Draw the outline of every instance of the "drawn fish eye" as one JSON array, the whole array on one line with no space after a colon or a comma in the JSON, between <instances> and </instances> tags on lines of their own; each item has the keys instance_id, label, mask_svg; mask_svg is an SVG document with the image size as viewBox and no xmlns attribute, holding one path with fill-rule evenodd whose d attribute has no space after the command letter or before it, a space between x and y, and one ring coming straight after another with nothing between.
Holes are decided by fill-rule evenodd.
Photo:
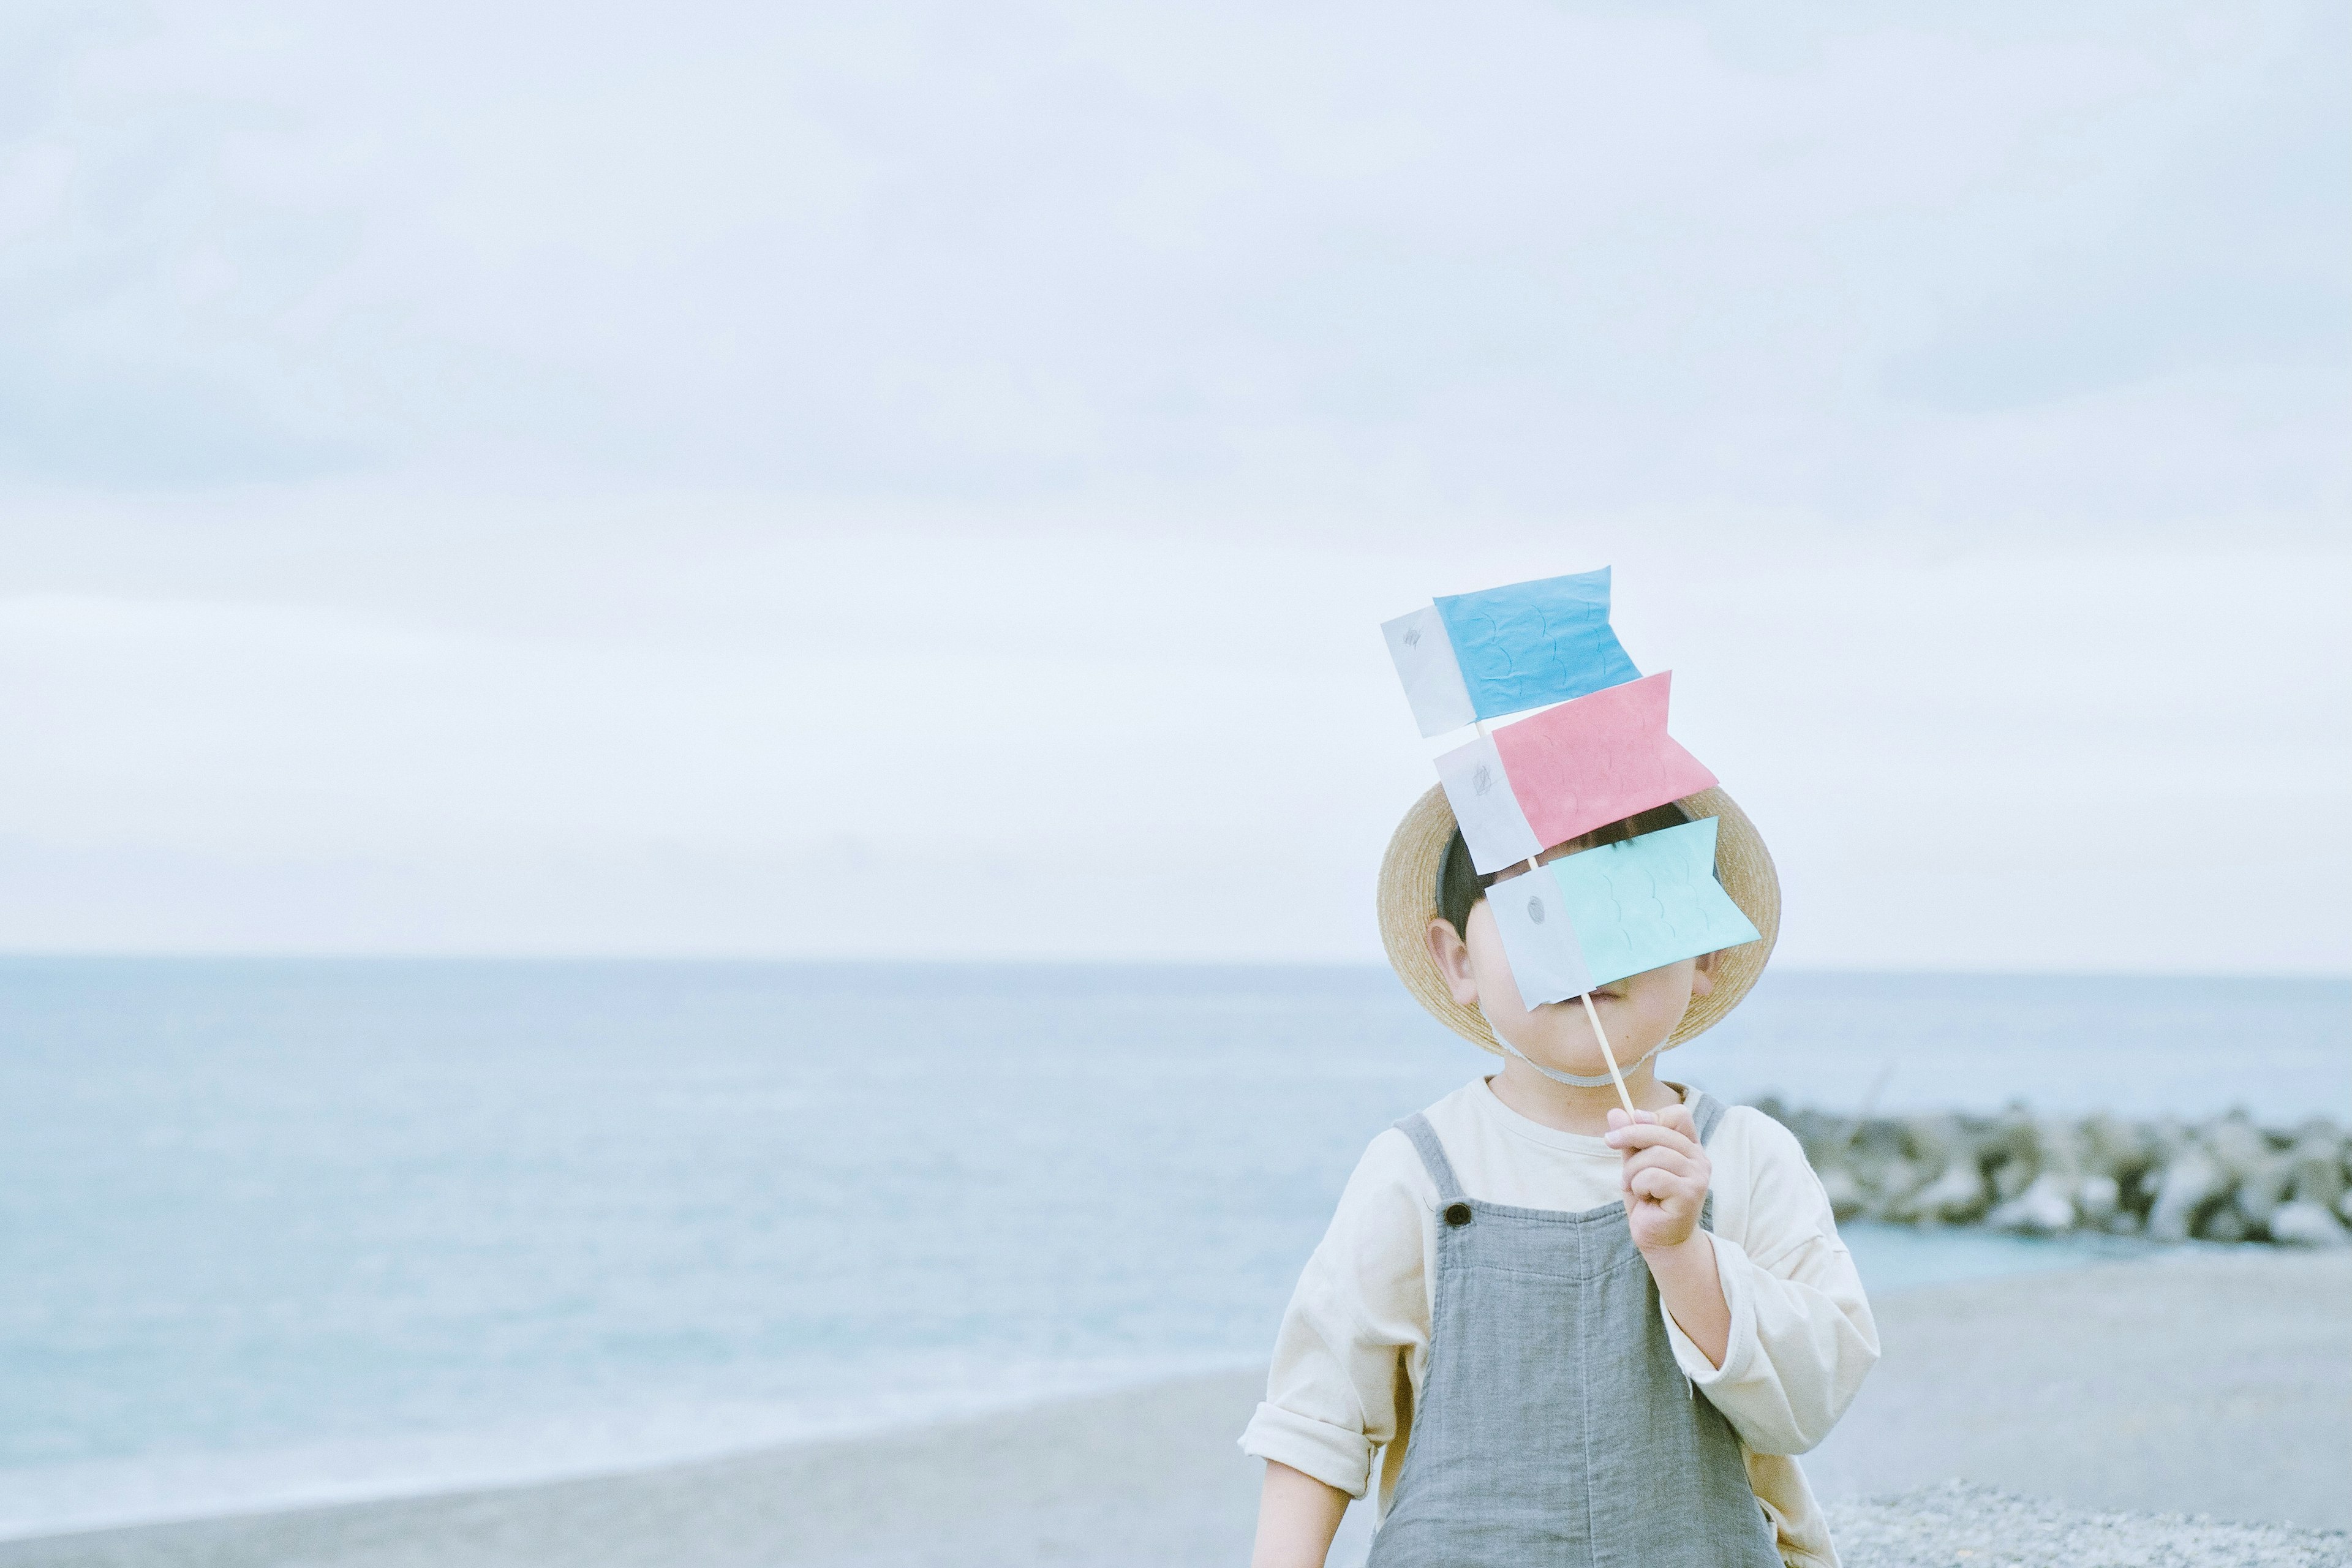
<instances>
[{"instance_id":1,"label":"drawn fish eye","mask_svg":"<svg viewBox=\"0 0 2352 1568\"><path fill-rule=\"evenodd\" d=\"M1475 770L1472 780L1475 793L1482 796L1491 789L1492 778L1491 771L1487 764L1482 763Z\"/></svg>"},{"instance_id":2,"label":"drawn fish eye","mask_svg":"<svg viewBox=\"0 0 2352 1568\"><path fill-rule=\"evenodd\" d=\"M1546 918L1544 907L1539 897L1531 897L1528 901L1528 916L1532 923L1542 924Z\"/></svg>"},{"instance_id":3,"label":"drawn fish eye","mask_svg":"<svg viewBox=\"0 0 2352 1568\"><path fill-rule=\"evenodd\" d=\"M1408 647L1416 647L1422 637L1422 633L1418 627L1406 631L1402 639Z\"/></svg>"}]
</instances>

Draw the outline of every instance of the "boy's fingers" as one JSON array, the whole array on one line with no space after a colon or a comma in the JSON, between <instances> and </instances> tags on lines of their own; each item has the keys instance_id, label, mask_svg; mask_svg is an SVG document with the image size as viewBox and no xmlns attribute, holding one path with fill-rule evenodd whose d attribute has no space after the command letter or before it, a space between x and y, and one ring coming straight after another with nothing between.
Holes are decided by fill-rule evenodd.
<instances>
[{"instance_id":1,"label":"boy's fingers","mask_svg":"<svg viewBox=\"0 0 2352 1568\"><path fill-rule=\"evenodd\" d=\"M1686 1179L1696 1176L1696 1164L1687 1156L1673 1149L1654 1147L1637 1152L1625 1160L1623 1170L1629 1179L1633 1173L1643 1170L1659 1169Z\"/></svg>"},{"instance_id":2,"label":"boy's fingers","mask_svg":"<svg viewBox=\"0 0 2352 1568\"><path fill-rule=\"evenodd\" d=\"M1673 1198L1681 1191L1681 1184L1669 1173L1656 1169L1647 1169L1635 1173L1628 1184L1629 1189L1639 1196L1661 1202Z\"/></svg>"},{"instance_id":3,"label":"boy's fingers","mask_svg":"<svg viewBox=\"0 0 2352 1568\"><path fill-rule=\"evenodd\" d=\"M1675 1148L1688 1154L1696 1155L1701 1148L1696 1140L1668 1126L1655 1123L1644 1123L1616 1128L1604 1136L1604 1142L1611 1147L1622 1151L1654 1146Z\"/></svg>"}]
</instances>

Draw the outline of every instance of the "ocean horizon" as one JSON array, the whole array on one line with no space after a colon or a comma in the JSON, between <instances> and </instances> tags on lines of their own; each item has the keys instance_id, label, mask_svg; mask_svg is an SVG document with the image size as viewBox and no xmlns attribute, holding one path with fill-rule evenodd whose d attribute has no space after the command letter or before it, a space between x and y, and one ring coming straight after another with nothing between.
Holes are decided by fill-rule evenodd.
<instances>
[{"instance_id":1,"label":"ocean horizon","mask_svg":"<svg viewBox=\"0 0 2352 1568\"><path fill-rule=\"evenodd\" d=\"M1378 1131L1493 1064L1428 1019L1379 966L794 963L755 961L19 957L0 959L0 1535L629 1468L1255 1361L1355 1156ZM1726 1025L1667 1058L1667 1073L1728 1097L1846 1110L2000 1109L2194 1117L2241 1107L2269 1123L2352 1117L2352 979L1920 974L1773 971ZM1874 1291L2077 1261L2119 1244L1857 1229L1850 1238Z\"/></svg>"}]
</instances>

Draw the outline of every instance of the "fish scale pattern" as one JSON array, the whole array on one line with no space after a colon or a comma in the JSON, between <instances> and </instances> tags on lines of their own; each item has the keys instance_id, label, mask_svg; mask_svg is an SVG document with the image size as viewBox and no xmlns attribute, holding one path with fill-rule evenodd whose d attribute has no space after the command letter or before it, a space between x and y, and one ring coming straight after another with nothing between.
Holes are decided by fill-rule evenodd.
<instances>
[{"instance_id":1,"label":"fish scale pattern","mask_svg":"<svg viewBox=\"0 0 2352 1568\"><path fill-rule=\"evenodd\" d=\"M1494 732L1498 756L1535 840L1547 847L1716 784L1716 776L1666 733L1671 672L1661 672L1562 704Z\"/></svg>"},{"instance_id":2,"label":"fish scale pattern","mask_svg":"<svg viewBox=\"0 0 2352 1568\"><path fill-rule=\"evenodd\" d=\"M1730 900L1713 872L1718 823L1703 819L1562 858L1547 865L1560 887L1563 912L1578 934L1591 984L1602 984L1676 961L1759 939L1756 928Z\"/></svg>"},{"instance_id":3,"label":"fish scale pattern","mask_svg":"<svg viewBox=\"0 0 2352 1568\"><path fill-rule=\"evenodd\" d=\"M1436 604L1477 719L1491 719L1570 700L1641 678L1609 622L1610 571L1606 569L1436 599Z\"/></svg>"}]
</instances>

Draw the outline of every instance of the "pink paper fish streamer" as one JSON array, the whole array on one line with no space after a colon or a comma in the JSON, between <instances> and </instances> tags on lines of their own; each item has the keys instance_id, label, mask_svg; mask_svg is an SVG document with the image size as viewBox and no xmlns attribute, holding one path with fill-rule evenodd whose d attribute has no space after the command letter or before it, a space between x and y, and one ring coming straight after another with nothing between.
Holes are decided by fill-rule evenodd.
<instances>
[{"instance_id":1,"label":"pink paper fish streamer","mask_svg":"<svg viewBox=\"0 0 2352 1568\"><path fill-rule=\"evenodd\" d=\"M1589 831L1715 785L1716 776L1667 734L1671 672L1662 672L1568 701L1437 758L1436 766L1478 871L1496 871Z\"/></svg>"}]
</instances>

